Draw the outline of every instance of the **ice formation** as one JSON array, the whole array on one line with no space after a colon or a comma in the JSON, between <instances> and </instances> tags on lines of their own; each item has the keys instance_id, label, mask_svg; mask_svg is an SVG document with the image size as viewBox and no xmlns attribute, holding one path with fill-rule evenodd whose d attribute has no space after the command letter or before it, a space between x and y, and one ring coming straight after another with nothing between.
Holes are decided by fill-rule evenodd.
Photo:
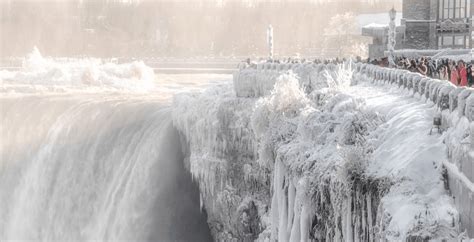
<instances>
[{"instance_id":1,"label":"ice formation","mask_svg":"<svg viewBox=\"0 0 474 242\"><path fill-rule=\"evenodd\" d=\"M455 239L459 234L459 214L443 180L443 163L447 158L443 142L452 132L432 136L428 135L433 115L437 113L443 98L442 83L424 81L421 76L408 76L393 80L392 85L378 87L374 80L390 80L397 72L380 72L365 69L358 65L328 66L309 64L271 64L257 63L250 66L245 65L234 76L234 85L223 85L210 89L203 93L183 94L175 97L173 108L173 123L182 134L192 172L203 192L203 205L209 216L208 220L214 237L219 240L306 241L311 240L344 241L359 241L423 239ZM465 106L469 101L460 100L458 106ZM467 128L458 126L464 132Z\"/></svg>"}]
</instances>

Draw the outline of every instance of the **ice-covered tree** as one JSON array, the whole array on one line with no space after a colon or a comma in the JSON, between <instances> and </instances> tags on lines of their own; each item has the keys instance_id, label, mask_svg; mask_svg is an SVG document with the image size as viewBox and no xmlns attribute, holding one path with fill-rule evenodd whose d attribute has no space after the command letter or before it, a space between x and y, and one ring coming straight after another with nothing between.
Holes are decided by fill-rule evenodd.
<instances>
[{"instance_id":1,"label":"ice-covered tree","mask_svg":"<svg viewBox=\"0 0 474 242\"><path fill-rule=\"evenodd\" d=\"M347 13L334 15L330 20L324 31L324 47L328 53L330 55L338 57L358 56L366 56L364 48L360 47L364 45L364 40L361 36L358 28L356 16L350 12L345 12Z\"/></svg>"}]
</instances>

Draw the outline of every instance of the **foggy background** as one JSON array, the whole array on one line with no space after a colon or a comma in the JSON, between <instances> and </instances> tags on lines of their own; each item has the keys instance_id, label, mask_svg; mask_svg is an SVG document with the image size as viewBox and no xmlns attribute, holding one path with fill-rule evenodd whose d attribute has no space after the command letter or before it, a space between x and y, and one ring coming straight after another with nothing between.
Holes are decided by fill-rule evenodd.
<instances>
[{"instance_id":1,"label":"foggy background","mask_svg":"<svg viewBox=\"0 0 474 242\"><path fill-rule=\"evenodd\" d=\"M293 56L300 54L307 56L352 56L364 54L370 39L361 36L357 24L357 17L362 14L386 13L393 5L397 10L401 9L401 0L353 0L273 1L163 1L143 0L139 1L127 0L0 0L0 51L1 57L24 56L36 46L45 56L136 57L244 57L267 56L266 29L270 23L274 29L275 55L280 57Z\"/></svg>"}]
</instances>

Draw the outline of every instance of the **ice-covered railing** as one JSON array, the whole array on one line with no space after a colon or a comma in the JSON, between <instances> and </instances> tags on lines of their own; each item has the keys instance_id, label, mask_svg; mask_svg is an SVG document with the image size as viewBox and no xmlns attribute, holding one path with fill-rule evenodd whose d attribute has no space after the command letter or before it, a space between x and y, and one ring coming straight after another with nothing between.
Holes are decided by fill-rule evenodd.
<instances>
[{"instance_id":1,"label":"ice-covered railing","mask_svg":"<svg viewBox=\"0 0 474 242\"><path fill-rule=\"evenodd\" d=\"M238 66L238 70L233 74L234 89L238 97L260 97L269 94L273 88L279 76L284 73L290 71L294 73L298 76L301 87L308 93L314 90L320 89L328 86L327 80L330 75L336 73L335 71L339 66L332 64L316 64L311 62L305 63L269 63L263 62L261 63L253 63L249 64L245 63L240 63Z\"/></svg>"},{"instance_id":2,"label":"ice-covered railing","mask_svg":"<svg viewBox=\"0 0 474 242\"><path fill-rule=\"evenodd\" d=\"M439 107L440 111L447 110L451 112L456 110L459 117L464 116L471 122L474 121L474 88L458 87L447 81L429 78L418 73L415 73L405 70L385 68L373 65L369 65L360 63L356 63L354 66L354 78L366 78L375 83L380 83L397 85L401 88L410 90L412 93L431 101Z\"/></svg>"},{"instance_id":3,"label":"ice-covered railing","mask_svg":"<svg viewBox=\"0 0 474 242\"><path fill-rule=\"evenodd\" d=\"M460 214L461 226L468 232L471 237L474 236L474 126L474 88L458 87L447 81L439 80L430 78L417 73L410 72L406 70L383 68L378 66L359 63L354 65L354 81L369 81L375 84L390 85L397 86L410 92L413 96L434 104L438 108L442 121L441 126L442 130L446 130L446 137L444 141L447 147L449 161L443 162L447 172L448 185Z\"/></svg>"}]
</instances>

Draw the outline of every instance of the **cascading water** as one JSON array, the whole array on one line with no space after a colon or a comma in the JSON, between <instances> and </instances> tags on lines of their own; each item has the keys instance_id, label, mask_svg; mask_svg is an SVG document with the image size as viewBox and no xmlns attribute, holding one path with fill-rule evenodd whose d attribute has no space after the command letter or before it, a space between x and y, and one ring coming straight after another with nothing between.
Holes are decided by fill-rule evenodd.
<instances>
[{"instance_id":1,"label":"cascading water","mask_svg":"<svg viewBox=\"0 0 474 242\"><path fill-rule=\"evenodd\" d=\"M183 162L185 158L178 133L171 121L171 96L180 91L200 90L214 81L222 81L230 77L221 75L155 75L152 69L140 62L116 65L97 59L70 59L63 61L43 57L36 48L25 60L19 71L0 70L0 156L0 240L38 240L42 241L93 240L206 241L212 240L205 211L201 211L199 190Z\"/></svg>"},{"instance_id":2,"label":"cascading water","mask_svg":"<svg viewBox=\"0 0 474 242\"><path fill-rule=\"evenodd\" d=\"M192 181L189 173L184 169L178 134L171 125L170 111L160 98L151 98L144 95L133 96L120 94L102 95L84 94L78 95L7 95L1 98L1 131L2 132L0 174L0 239L69 240L87 240L91 239L108 240L126 239L139 240L181 240L206 241L211 239L206 222L206 216L200 212L198 188Z\"/></svg>"},{"instance_id":3,"label":"cascading water","mask_svg":"<svg viewBox=\"0 0 474 242\"><path fill-rule=\"evenodd\" d=\"M36 48L24 61L23 66L17 71L0 70L0 190L0 240L79 241L93 240L190 241L212 241L206 212L201 210L199 188L184 165L185 156L178 132L173 126L171 115L171 99L174 94L183 91L199 91L213 82L229 79L228 75L155 75L154 71L141 62L122 64L105 63L99 59L62 59L43 58Z\"/></svg>"}]
</instances>

